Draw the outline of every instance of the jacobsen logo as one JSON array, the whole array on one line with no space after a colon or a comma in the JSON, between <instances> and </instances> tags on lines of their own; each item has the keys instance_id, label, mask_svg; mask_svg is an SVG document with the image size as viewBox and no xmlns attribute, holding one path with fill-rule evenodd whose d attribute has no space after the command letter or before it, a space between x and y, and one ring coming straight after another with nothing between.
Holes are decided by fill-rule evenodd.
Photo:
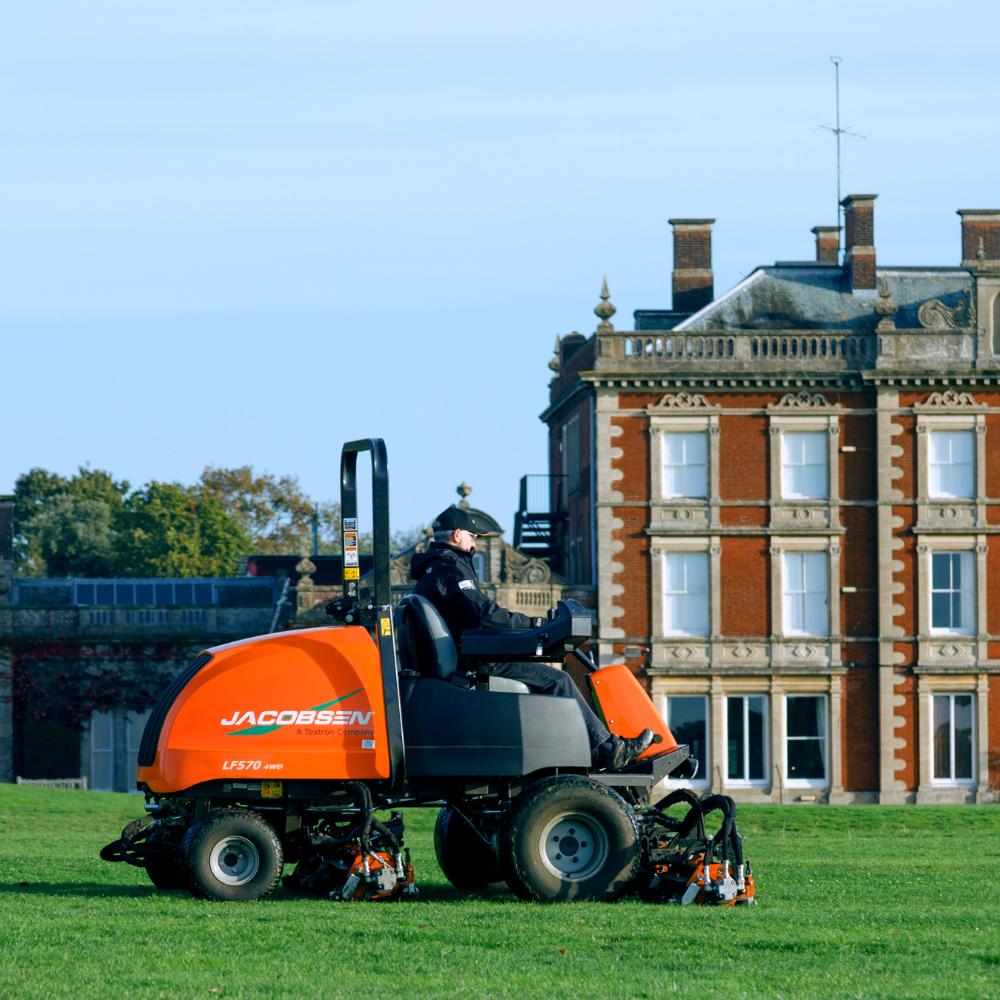
<instances>
[{"instance_id":1,"label":"jacobsen logo","mask_svg":"<svg viewBox=\"0 0 1000 1000\"><path fill-rule=\"evenodd\" d=\"M246 726L226 734L230 736L243 735L260 735L269 733L288 725L368 725L371 721L373 714L371 710L364 712L353 710L329 711L330 707L361 693L363 689L356 690L330 701L306 710L295 710L291 709L279 710L270 709L259 712L236 710L231 718L219 720L221 726Z\"/></svg>"}]
</instances>

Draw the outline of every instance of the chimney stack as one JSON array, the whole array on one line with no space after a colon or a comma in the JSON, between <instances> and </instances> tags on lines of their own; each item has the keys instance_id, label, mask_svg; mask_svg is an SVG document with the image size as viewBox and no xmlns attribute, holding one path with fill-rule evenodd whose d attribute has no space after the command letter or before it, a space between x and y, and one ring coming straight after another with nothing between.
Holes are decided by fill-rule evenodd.
<instances>
[{"instance_id":1,"label":"chimney stack","mask_svg":"<svg viewBox=\"0 0 1000 1000\"><path fill-rule=\"evenodd\" d=\"M816 226L810 231L815 235L816 249L816 255L815 260L818 262L837 263L839 259L840 226Z\"/></svg>"},{"instance_id":2,"label":"chimney stack","mask_svg":"<svg viewBox=\"0 0 1000 1000\"><path fill-rule=\"evenodd\" d=\"M669 222L673 229L673 242L672 311L692 314L710 303L714 297L711 244L713 219L670 219Z\"/></svg>"},{"instance_id":3,"label":"chimney stack","mask_svg":"<svg viewBox=\"0 0 1000 1000\"><path fill-rule=\"evenodd\" d=\"M995 268L1000 260L1000 210L984 210L966 209L957 211L961 218L962 240L962 268L973 268L980 267L990 261Z\"/></svg>"},{"instance_id":4,"label":"chimney stack","mask_svg":"<svg viewBox=\"0 0 1000 1000\"><path fill-rule=\"evenodd\" d=\"M876 253L874 243L874 202L877 196L873 194L856 194L847 196L841 203L844 208L845 228L845 258L844 265L847 271L852 291L872 292L876 291Z\"/></svg>"}]
</instances>

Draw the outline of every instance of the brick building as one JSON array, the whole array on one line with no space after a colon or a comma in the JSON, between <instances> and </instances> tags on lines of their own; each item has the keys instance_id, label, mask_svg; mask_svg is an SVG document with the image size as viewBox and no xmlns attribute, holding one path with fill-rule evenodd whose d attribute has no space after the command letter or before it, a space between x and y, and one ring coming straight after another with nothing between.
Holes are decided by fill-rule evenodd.
<instances>
[{"instance_id":1,"label":"brick building","mask_svg":"<svg viewBox=\"0 0 1000 1000\"><path fill-rule=\"evenodd\" d=\"M887 266L876 263L873 194L846 197L843 262L837 227L816 226L816 259L763 265L719 298L713 291L711 219L674 219L673 308L636 311L634 331L617 331L605 286L594 335L562 337L553 361L550 404L542 416L550 431L550 473L563 479L561 570L572 580L597 585L600 661L624 660L644 675L674 729L702 758L701 784L750 801L990 802L1000 787L1000 211L961 210L961 260L953 267Z\"/></svg>"}]
</instances>

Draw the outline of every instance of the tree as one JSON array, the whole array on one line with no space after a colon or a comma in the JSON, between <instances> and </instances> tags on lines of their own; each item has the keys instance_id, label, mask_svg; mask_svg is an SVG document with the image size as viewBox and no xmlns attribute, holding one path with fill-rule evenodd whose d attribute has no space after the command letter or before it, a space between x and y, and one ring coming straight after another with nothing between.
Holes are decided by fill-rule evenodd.
<instances>
[{"instance_id":1,"label":"tree","mask_svg":"<svg viewBox=\"0 0 1000 1000\"><path fill-rule=\"evenodd\" d=\"M41 468L34 468L18 478L15 484L14 533L15 572L19 575L105 575L113 570L111 563L114 557L110 543L130 485L125 481L116 481L108 472L81 467L75 476L67 478Z\"/></svg>"},{"instance_id":2,"label":"tree","mask_svg":"<svg viewBox=\"0 0 1000 1000\"><path fill-rule=\"evenodd\" d=\"M153 481L126 498L121 527L118 533L118 574L125 576L229 576L239 572L241 560L249 550L251 540L242 525L231 516L217 497L205 493L196 487Z\"/></svg>"},{"instance_id":3,"label":"tree","mask_svg":"<svg viewBox=\"0 0 1000 1000\"><path fill-rule=\"evenodd\" d=\"M252 466L220 468L210 466L203 470L199 482L204 492L217 498L224 507L241 525L251 539L254 551L264 554L294 554L311 552L314 515L318 517L320 551L339 551L340 521L340 504L329 502L315 503L303 493L297 477L292 475L276 476L267 472L255 475Z\"/></svg>"}]
</instances>

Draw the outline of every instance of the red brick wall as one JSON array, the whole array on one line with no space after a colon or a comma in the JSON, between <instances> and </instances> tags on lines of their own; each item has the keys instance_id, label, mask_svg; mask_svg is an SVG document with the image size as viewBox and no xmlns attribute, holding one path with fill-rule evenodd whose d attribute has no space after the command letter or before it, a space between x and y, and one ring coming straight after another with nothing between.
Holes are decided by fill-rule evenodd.
<instances>
[{"instance_id":1,"label":"red brick wall","mask_svg":"<svg viewBox=\"0 0 1000 1000\"><path fill-rule=\"evenodd\" d=\"M613 533L613 537L624 542L624 549L614 557L624 568L613 577L614 582L623 586L624 591L615 598L615 605L624 611L611 622L613 627L622 628L627 636L635 638L648 636L651 632L649 583L650 572L649 539L645 532L648 523L646 510L642 508L614 508L614 516L624 522L624 526Z\"/></svg>"},{"instance_id":2,"label":"red brick wall","mask_svg":"<svg viewBox=\"0 0 1000 1000\"><path fill-rule=\"evenodd\" d=\"M613 488L621 493L623 500L649 503L649 446L648 421L643 415L633 417L612 417L611 422L612 428L621 428L621 433L612 437L612 447L622 450L621 456L612 460L612 468L623 471L623 476L612 483ZM622 404L631 406L633 401L629 400L628 404Z\"/></svg>"},{"instance_id":3,"label":"red brick wall","mask_svg":"<svg viewBox=\"0 0 1000 1000\"><path fill-rule=\"evenodd\" d=\"M840 496L846 501L860 501L871 500L876 497L876 484L875 425L874 416L870 414L853 414L847 413L840 419L839 447L854 447L856 452L842 452L840 456Z\"/></svg>"},{"instance_id":4,"label":"red brick wall","mask_svg":"<svg viewBox=\"0 0 1000 1000\"><path fill-rule=\"evenodd\" d=\"M767 539L758 537L724 537L722 543L720 582L722 634L728 636L765 636L770 634L769 581L769 556Z\"/></svg>"},{"instance_id":5,"label":"red brick wall","mask_svg":"<svg viewBox=\"0 0 1000 1000\"><path fill-rule=\"evenodd\" d=\"M894 549L890 557L903 563L903 568L893 575L893 581L902 585L902 592L892 595L892 601L904 610L894 618L894 624L902 628L907 635L917 634L917 613L918 588L916 550L916 538L907 530L913 526L915 512L912 507L892 507L893 516L902 520L902 526L894 532L896 539L902 543L902 549Z\"/></svg>"},{"instance_id":6,"label":"red brick wall","mask_svg":"<svg viewBox=\"0 0 1000 1000\"><path fill-rule=\"evenodd\" d=\"M720 434L720 483L720 497L724 504L728 500L765 500L769 494L769 447L766 418L723 414L719 418ZM749 402L741 405L754 405Z\"/></svg>"},{"instance_id":7,"label":"red brick wall","mask_svg":"<svg viewBox=\"0 0 1000 1000\"><path fill-rule=\"evenodd\" d=\"M844 691L841 734L844 788L849 791L864 791L877 789L879 784L878 673L876 669L858 667L849 670L844 679Z\"/></svg>"},{"instance_id":8,"label":"red brick wall","mask_svg":"<svg viewBox=\"0 0 1000 1000\"><path fill-rule=\"evenodd\" d=\"M846 531L842 544L841 579L842 586L856 587L856 592L842 595L841 628L844 636L876 636L878 629L877 564L878 560L876 536L876 510L871 507L846 507L841 509L841 518Z\"/></svg>"}]
</instances>

